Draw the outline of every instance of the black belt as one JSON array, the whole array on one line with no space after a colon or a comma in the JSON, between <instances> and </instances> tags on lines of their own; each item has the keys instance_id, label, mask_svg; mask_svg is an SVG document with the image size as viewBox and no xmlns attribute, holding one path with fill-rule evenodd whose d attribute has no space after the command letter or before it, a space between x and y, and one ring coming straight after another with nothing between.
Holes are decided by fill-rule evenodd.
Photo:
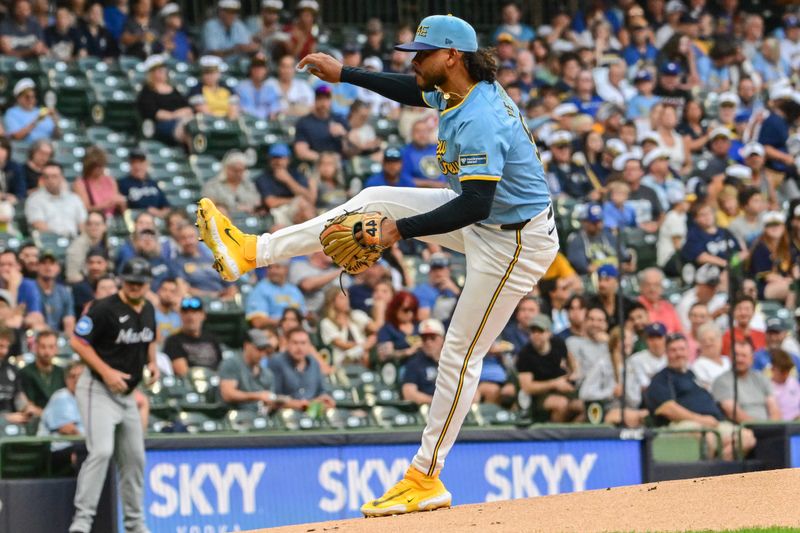
<instances>
[{"instance_id":1,"label":"black belt","mask_svg":"<svg viewBox=\"0 0 800 533\"><path fill-rule=\"evenodd\" d=\"M500 230L510 230L514 231L523 229L525 226L531 219L520 221L520 222L508 224L504 224L500 225ZM553 218L553 209L551 203L548 208L548 212L547 216L548 220Z\"/></svg>"}]
</instances>

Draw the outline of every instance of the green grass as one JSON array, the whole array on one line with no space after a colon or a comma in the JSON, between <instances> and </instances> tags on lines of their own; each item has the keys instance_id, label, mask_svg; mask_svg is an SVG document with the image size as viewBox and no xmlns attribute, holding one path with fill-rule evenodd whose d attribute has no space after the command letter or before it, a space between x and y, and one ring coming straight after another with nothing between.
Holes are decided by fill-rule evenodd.
<instances>
[{"instance_id":1,"label":"green grass","mask_svg":"<svg viewBox=\"0 0 800 533\"><path fill-rule=\"evenodd\" d=\"M683 533L791 533L800 532L800 527L780 527L775 526L771 527L744 527L741 529L721 529L723 530L706 529L688 530Z\"/></svg>"}]
</instances>

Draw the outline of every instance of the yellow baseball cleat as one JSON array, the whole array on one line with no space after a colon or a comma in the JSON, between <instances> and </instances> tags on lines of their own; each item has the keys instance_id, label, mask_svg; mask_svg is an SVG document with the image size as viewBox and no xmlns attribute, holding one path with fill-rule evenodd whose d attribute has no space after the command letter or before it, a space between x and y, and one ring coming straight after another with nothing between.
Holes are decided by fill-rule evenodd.
<instances>
[{"instance_id":1,"label":"yellow baseball cleat","mask_svg":"<svg viewBox=\"0 0 800 533\"><path fill-rule=\"evenodd\" d=\"M450 507L452 497L437 475L433 476L427 476L410 465L404 477L380 498L366 503L361 508L361 512L367 517L383 516L418 512Z\"/></svg>"},{"instance_id":2,"label":"yellow baseball cleat","mask_svg":"<svg viewBox=\"0 0 800 533\"><path fill-rule=\"evenodd\" d=\"M243 233L231 223L229 219L218 210L212 201L207 198L203 198L198 202L197 217L197 226L200 230L201 240L207 245L214 255L214 267L225 281L235 281L244 274L256 268L256 250L257 236Z\"/></svg>"}]
</instances>

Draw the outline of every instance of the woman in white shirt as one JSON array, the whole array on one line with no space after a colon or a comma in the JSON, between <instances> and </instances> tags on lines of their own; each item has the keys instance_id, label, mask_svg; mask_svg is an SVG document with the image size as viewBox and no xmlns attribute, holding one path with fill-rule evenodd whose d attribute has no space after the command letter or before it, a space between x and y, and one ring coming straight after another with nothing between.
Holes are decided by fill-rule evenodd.
<instances>
[{"instance_id":1,"label":"woman in white shirt","mask_svg":"<svg viewBox=\"0 0 800 533\"><path fill-rule=\"evenodd\" d=\"M658 134L661 147L668 151L670 159L670 167L678 171L682 176L686 176L691 170L691 166L692 162L688 147L683 138L676 130L678 123L678 116L676 107L666 104L664 104L660 114L658 123L655 129Z\"/></svg>"},{"instance_id":2,"label":"woman in white shirt","mask_svg":"<svg viewBox=\"0 0 800 533\"><path fill-rule=\"evenodd\" d=\"M304 80L295 77L295 57L290 55L285 55L278 61L278 77L269 79L266 83L278 93L280 101L280 112L290 116L301 117L309 113L314 102L314 93L309 83Z\"/></svg>"},{"instance_id":3,"label":"woman in white shirt","mask_svg":"<svg viewBox=\"0 0 800 533\"><path fill-rule=\"evenodd\" d=\"M362 311L351 309L348 297L337 287L330 287L325 293L325 299L321 313L320 332L322 343L329 348L332 358L332 366L337 367L349 364L360 364L367 366L369 362L369 352L375 344L377 338L372 326L370 317Z\"/></svg>"}]
</instances>

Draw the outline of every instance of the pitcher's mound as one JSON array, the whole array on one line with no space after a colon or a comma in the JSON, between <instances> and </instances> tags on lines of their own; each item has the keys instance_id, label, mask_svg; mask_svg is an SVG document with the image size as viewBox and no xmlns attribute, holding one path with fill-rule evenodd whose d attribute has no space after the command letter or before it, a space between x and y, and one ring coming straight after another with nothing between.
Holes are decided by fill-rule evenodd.
<instances>
[{"instance_id":1,"label":"pitcher's mound","mask_svg":"<svg viewBox=\"0 0 800 533\"><path fill-rule=\"evenodd\" d=\"M800 526L800 470L776 470L773 471L663 482L553 496L460 506L445 510L390 517L333 521L269 529L270 532L297 533L349 532L380 533L482 532L572 532L579 533L621 531L653 532L776 526Z\"/></svg>"}]
</instances>

